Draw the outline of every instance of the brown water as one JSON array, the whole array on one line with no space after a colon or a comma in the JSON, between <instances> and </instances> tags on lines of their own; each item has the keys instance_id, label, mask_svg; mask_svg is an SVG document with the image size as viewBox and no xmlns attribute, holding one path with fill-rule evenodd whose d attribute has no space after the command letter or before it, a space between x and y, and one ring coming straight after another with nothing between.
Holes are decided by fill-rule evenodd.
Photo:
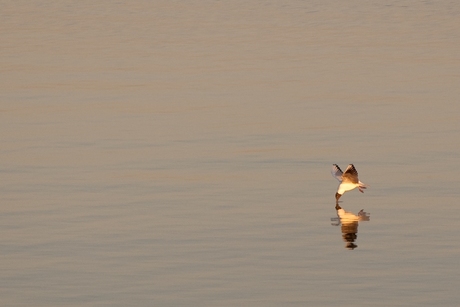
<instances>
[{"instance_id":1,"label":"brown water","mask_svg":"<svg viewBox=\"0 0 460 307\"><path fill-rule=\"evenodd\" d=\"M443 1L219 1L2 1L0 13L0 194L0 298L2 306L413 306L455 306L460 298L458 224L460 109L460 3ZM362 181L372 186L363 194L353 190L342 197L344 209L356 213L363 208L372 215L369 222L360 223L354 251L347 250L342 237L343 227L330 225L336 215L334 195L338 183L330 175L331 163L354 163Z\"/></svg>"}]
</instances>

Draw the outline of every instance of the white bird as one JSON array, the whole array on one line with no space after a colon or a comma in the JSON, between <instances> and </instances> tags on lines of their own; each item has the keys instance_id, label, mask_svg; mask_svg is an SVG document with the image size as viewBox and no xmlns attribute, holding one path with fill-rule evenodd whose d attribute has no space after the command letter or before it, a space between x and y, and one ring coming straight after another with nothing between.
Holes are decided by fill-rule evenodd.
<instances>
[{"instance_id":1,"label":"white bird","mask_svg":"<svg viewBox=\"0 0 460 307\"><path fill-rule=\"evenodd\" d=\"M331 173L340 183L337 191L335 195L337 203L342 195L346 192L358 188L361 193L364 193L363 189L367 189L367 185L358 180L358 173L355 168L353 164L349 164L345 172L342 171L337 164L333 164Z\"/></svg>"},{"instance_id":2,"label":"white bird","mask_svg":"<svg viewBox=\"0 0 460 307\"><path fill-rule=\"evenodd\" d=\"M337 203L336 206L337 214L342 224L346 224L351 222L362 221L369 221L370 219L370 214L366 212L362 209L359 211L357 215L356 215L351 212L346 211L341 207Z\"/></svg>"}]
</instances>

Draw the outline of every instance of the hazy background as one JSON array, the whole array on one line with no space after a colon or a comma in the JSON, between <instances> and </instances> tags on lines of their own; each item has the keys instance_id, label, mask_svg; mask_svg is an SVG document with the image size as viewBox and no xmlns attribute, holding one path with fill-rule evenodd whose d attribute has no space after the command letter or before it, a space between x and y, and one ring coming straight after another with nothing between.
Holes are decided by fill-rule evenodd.
<instances>
[{"instance_id":1,"label":"hazy background","mask_svg":"<svg viewBox=\"0 0 460 307\"><path fill-rule=\"evenodd\" d=\"M0 1L0 300L2 306L332 306L455 306L459 300L460 247L457 239L460 135L460 4L452 1L14 1ZM342 197L344 209L357 213L361 208L371 213L371 221L360 224L356 250L345 250L340 227L332 226L337 182L329 175L332 162L343 167L354 162L362 181L372 186L363 194L353 190Z\"/></svg>"}]
</instances>

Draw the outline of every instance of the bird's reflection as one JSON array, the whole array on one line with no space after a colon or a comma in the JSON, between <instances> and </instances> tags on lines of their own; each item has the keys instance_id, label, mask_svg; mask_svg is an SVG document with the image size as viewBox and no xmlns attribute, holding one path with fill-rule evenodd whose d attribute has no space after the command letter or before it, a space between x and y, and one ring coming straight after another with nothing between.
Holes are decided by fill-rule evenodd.
<instances>
[{"instance_id":1,"label":"bird's reflection","mask_svg":"<svg viewBox=\"0 0 460 307\"><path fill-rule=\"evenodd\" d=\"M341 225L342 235L343 239L346 243L345 247L352 250L358 247L355 243L357 238L358 228L358 223L361 221L369 221L370 217L369 213L365 212L362 210L356 215L350 212L345 211L337 202L335 208L337 211L337 218L331 218L331 221L333 221L332 225L337 226Z\"/></svg>"}]
</instances>

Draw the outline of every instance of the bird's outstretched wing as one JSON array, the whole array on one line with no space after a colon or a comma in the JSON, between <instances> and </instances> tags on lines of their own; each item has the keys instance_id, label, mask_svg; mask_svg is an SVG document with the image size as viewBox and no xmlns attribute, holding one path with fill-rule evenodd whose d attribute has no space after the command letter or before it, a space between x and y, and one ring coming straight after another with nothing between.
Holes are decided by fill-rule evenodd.
<instances>
[{"instance_id":1,"label":"bird's outstretched wing","mask_svg":"<svg viewBox=\"0 0 460 307\"><path fill-rule=\"evenodd\" d=\"M333 164L331 172L332 176L336 178L339 182L342 182L342 177L343 173L342 171L337 164Z\"/></svg>"},{"instance_id":2,"label":"bird's outstretched wing","mask_svg":"<svg viewBox=\"0 0 460 307\"><path fill-rule=\"evenodd\" d=\"M353 164L349 164L347 168L342 177L344 181L354 183L358 183L359 181L358 177L358 173L355 168Z\"/></svg>"}]
</instances>

